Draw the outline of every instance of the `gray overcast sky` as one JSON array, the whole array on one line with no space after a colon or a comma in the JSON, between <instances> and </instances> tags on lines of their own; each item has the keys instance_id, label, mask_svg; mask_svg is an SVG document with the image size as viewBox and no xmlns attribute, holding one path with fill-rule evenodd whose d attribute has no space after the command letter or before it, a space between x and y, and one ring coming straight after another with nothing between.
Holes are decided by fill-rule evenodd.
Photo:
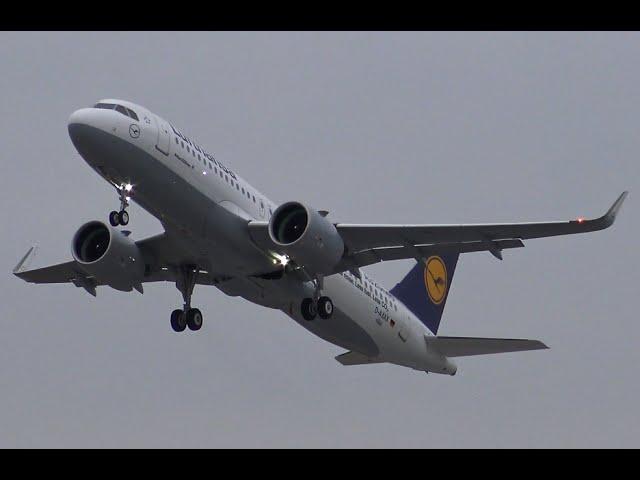
<instances>
[{"instance_id":1,"label":"gray overcast sky","mask_svg":"<svg viewBox=\"0 0 640 480\"><path fill-rule=\"evenodd\" d=\"M640 134L640 33L196 33L101 33L0 33L2 164L0 195L3 275L0 285L0 447L640 447L639 326L636 305L640 273L637 250ZM503 263L484 253L462 255L441 326L443 335L521 337L545 340L551 350L460 359L457 377L427 375L397 366L342 367L332 358L343 350L318 339L281 314L223 294L214 288L196 287L194 301L205 313L205 327L197 334L173 334L168 315L182 301L173 284L146 285L144 296L99 288L97 299L72 286L34 286L14 278L9 272L34 240L41 246L33 267L70 259L70 237L84 220L104 219L117 204L116 193L81 160L67 135L68 114L107 96L138 102L169 120L277 202L298 199L331 211L336 220L357 223L439 223L548 220L601 215L624 188L632 191L613 229L588 235L527 241L525 249L506 252ZM412 265L407 261L376 265L367 269L382 285L393 286ZM130 225L136 240L161 231L161 225L135 204Z\"/></svg>"}]
</instances>

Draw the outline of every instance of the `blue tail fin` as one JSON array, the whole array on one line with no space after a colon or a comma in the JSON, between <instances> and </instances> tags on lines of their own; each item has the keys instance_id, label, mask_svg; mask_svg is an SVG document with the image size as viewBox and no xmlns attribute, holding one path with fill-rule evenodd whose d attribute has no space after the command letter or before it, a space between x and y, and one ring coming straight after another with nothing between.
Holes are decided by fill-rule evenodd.
<instances>
[{"instance_id":1,"label":"blue tail fin","mask_svg":"<svg viewBox=\"0 0 640 480\"><path fill-rule=\"evenodd\" d=\"M438 329L459 256L459 252L451 254L433 255L423 261L418 262L412 269L390 292L398 299L426 325L436 335Z\"/></svg>"}]
</instances>

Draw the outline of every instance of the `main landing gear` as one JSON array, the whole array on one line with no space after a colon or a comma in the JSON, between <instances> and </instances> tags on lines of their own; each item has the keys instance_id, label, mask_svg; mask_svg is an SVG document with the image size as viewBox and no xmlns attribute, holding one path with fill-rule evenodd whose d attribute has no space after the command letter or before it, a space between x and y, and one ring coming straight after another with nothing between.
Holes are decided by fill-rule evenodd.
<instances>
[{"instance_id":1,"label":"main landing gear","mask_svg":"<svg viewBox=\"0 0 640 480\"><path fill-rule=\"evenodd\" d=\"M314 320L317 314L323 319L327 319L332 316L334 309L332 301L328 296L321 296L321 292L323 287L323 277L320 276L315 278L314 282L315 284L314 298L306 298L301 301L301 312L304 319L308 321Z\"/></svg>"},{"instance_id":2,"label":"main landing gear","mask_svg":"<svg viewBox=\"0 0 640 480\"><path fill-rule=\"evenodd\" d=\"M181 332L188 328L193 331L199 330L203 324L203 317L201 311L196 308L191 308L191 297L196 281L197 274L199 269L195 266L182 266L175 285L182 294L184 302L183 309L177 309L172 312L171 317L171 326L174 331Z\"/></svg>"},{"instance_id":3,"label":"main landing gear","mask_svg":"<svg viewBox=\"0 0 640 480\"><path fill-rule=\"evenodd\" d=\"M308 321L314 320L317 314L323 319L327 319L331 317L334 309L333 304L330 298L326 296L322 296L316 301L312 298L306 298L301 301L301 312L304 319Z\"/></svg>"},{"instance_id":4,"label":"main landing gear","mask_svg":"<svg viewBox=\"0 0 640 480\"><path fill-rule=\"evenodd\" d=\"M109 221L111 225L115 227L119 225L126 226L129 222L129 215L126 209L129 205L130 196L132 188L132 184L124 184L116 187L119 193L120 205L120 211L111 211L109 215Z\"/></svg>"}]
</instances>

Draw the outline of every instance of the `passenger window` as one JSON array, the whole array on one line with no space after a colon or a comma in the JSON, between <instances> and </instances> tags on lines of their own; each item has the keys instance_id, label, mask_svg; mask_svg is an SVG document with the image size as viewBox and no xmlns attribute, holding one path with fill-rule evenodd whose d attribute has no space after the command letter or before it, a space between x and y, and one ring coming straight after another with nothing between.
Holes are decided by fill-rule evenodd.
<instances>
[{"instance_id":1,"label":"passenger window","mask_svg":"<svg viewBox=\"0 0 640 480\"><path fill-rule=\"evenodd\" d=\"M184 150L184 143L185 142L181 141L181 146Z\"/></svg>"},{"instance_id":2,"label":"passenger window","mask_svg":"<svg viewBox=\"0 0 640 480\"><path fill-rule=\"evenodd\" d=\"M253 202L256 203L256 199L254 195L252 196L253 198Z\"/></svg>"},{"instance_id":3,"label":"passenger window","mask_svg":"<svg viewBox=\"0 0 640 480\"><path fill-rule=\"evenodd\" d=\"M235 185L237 190L240 191L240 189L239 184L235 183L237 184Z\"/></svg>"},{"instance_id":4,"label":"passenger window","mask_svg":"<svg viewBox=\"0 0 640 480\"><path fill-rule=\"evenodd\" d=\"M175 137L175 142L178 146L179 144L179 142L177 137Z\"/></svg>"}]
</instances>

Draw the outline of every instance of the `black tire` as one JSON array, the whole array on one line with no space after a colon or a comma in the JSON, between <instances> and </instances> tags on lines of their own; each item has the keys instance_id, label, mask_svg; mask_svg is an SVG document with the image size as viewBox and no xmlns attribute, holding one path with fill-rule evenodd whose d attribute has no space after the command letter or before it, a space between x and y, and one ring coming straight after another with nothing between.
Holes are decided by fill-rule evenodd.
<instances>
[{"instance_id":1,"label":"black tire","mask_svg":"<svg viewBox=\"0 0 640 480\"><path fill-rule=\"evenodd\" d=\"M129 223L129 215L127 211L126 210L122 210L117 214L119 223L120 225L125 226Z\"/></svg>"},{"instance_id":2,"label":"black tire","mask_svg":"<svg viewBox=\"0 0 640 480\"><path fill-rule=\"evenodd\" d=\"M109 220L110 224L114 227L118 226L120 222L119 217L119 213L116 211L111 211L109 215Z\"/></svg>"},{"instance_id":3,"label":"black tire","mask_svg":"<svg viewBox=\"0 0 640 480\"><path fill-rule=\"evenodd\" d=\"M332 316L334 309L332 301L329 297L323 296L318 300L317 307L318 314L321 318L326 319L330 318Z\"/></svg>"},{"instance_id":4,"label":"black tire","mask_svg":"<svg viewBox=\"0 0 640 480\"><path fill-rule=\"evenodd\" d=\"M184 314L183 310L177 309L172 312L171 317L171 325L172 329L176 332L180 332L184 331L187 325L186 318Z\"/></svg>"},{"instance_id":5,"label":"black tire","mask_svg":"<svg viewBox=\"0 0 640 480\"><path fill-rule=\"evenodd\" d=\"M186 323L189 329L193 331L199 330L202 326L203 322L203 318L202 314L200 310L196 308L192 308L187 311L186 319Z\"/></svg>"},{"instance_id":6,"label":"black tire","mask_svg":"<svg viewBox=\"0 0 640 480\"><path fill-rule=\"evenodd\" d=\"M308 321L312 321L316 317L317 311L315 303L312 298L305 298L301 303L301 313L304 319Z\"/></svg>"}]
</instances>

